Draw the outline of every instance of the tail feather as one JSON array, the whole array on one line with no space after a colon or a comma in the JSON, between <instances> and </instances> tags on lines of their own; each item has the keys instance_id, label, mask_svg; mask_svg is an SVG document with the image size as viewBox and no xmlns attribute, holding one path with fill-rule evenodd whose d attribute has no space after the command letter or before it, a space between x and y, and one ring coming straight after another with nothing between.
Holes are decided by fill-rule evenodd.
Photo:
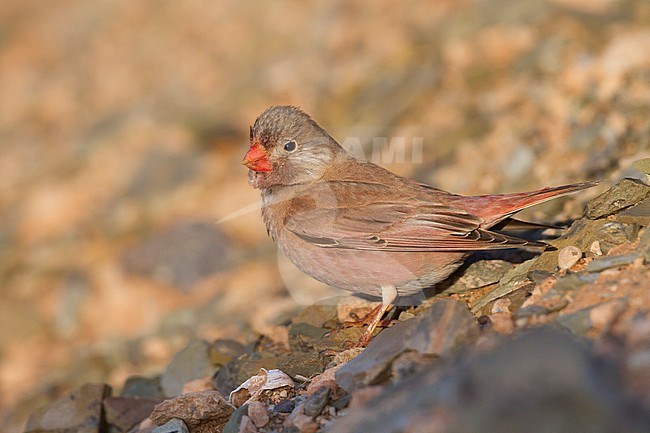
<instances>
[{"instance_id":1,"label":"tail feather","mask_svg":"<svg viewBox=\"0 0 650 433\"><path fill-rule=\"evenodd\" d=\"M475 196L477 205L476 214L486 221L485 226L491 227L518 212L529 207L545 202L549 200L596 186L603 181L598 180L546 188L534 191L519 193L493 195L489 196L494 205L489 208L484 206L486 196Z\"/></svg>"}]
</instances>

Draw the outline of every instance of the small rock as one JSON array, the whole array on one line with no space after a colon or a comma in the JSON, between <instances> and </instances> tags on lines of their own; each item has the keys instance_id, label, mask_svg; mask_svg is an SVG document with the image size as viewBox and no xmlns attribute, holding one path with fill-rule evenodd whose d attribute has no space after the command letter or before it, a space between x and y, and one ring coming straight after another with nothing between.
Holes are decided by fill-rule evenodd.
<instances>
[{"instance_id":1,"label":"small rock","mask_svg":"<svg viewBox=\"0 0 650 433\"><path fill-rule=\"evenodd\" d=\"M152 430L152 433L189 433L189 430L183 421L178 419L174 418L164 424L157 427Z\"/></svg>"},{"instance_id":2,"label":"small rock","mask_svg":"<svg viewBox=\"0 0 650 433\"><path fill-rule=\"evenodd\" d=\"M330 388L326 386L322 386L315 392L306 399L304 403L304 414L314 417L320 414L320 413L327 403L329 398L330 392Z\"/></svg>"},{"instance_id":3,"label":"small rock","mask_svg":"<svg viewBox=\"0 0 650 433\"><path fill-rule=\"evenodd\" d=\"M559 250L558 257L558 266L563 270L568 270L573 266L578 263L582 256L582 251L578 248L574 246L567 246Z\"/></svg>"},{"instance_id":4,"label":"small rock","mask_svg":"<svg viewBox=\"0 0 650 433\"><path fill-rule=\"evenodd\" d=\"M278 368L285 372L290 376L294 378L298 376L307 377L312 377L323 372L326 364L325 360L321 354L316 351L295 351L284 357L278 358Z\"/></svg>"},{"instance_id":5,"label":"small rock","mask_svg":"<svg viewBox=\"0 0 650 433\"><path fill-rule=\"evenodd\" d=\"M254 401L248 404L248 416L256 427L260 428L266 426L269 422L270 418L269 417L266 406L262 403L258 401Z\"/></svg>"},{"instance_id":6,"label":"small rock","mask_svg":"<svg viewBox=\"0 0 650 433\"><path fill-rule=\"evenodd\" d=\"M218 370L216 377L214 378L215 388L225 394L228 394L246 380L259 372L261 368L269 370L277 368L277 363L278 359L276 355L267 351L261 351L263 352L246 353L238 357Z\"/></svg>"},{"instance_id":7,"label":"small rock","mask_svg":"<svg viewBox=\"0 0 650 433\"><path fill-rule=\"evenodd\" d=\"M295 403L294 401L289 399L285 399L274 406L273 411L279 413L291 413L295 408Z\"/></svg>"},{"instance_id":8,"label":"small rock","mask_svg":"<svg viewBox=\"0 0 650 433\"><path fill-rule=\"evenodd\" d=\"M333 304L332 300L325 300L316 303L305 308L291 321L294 323L305 323L313 326L319 328L323 327L325 323L337 320L337 307Z\"/></svg>"},{"instance_id":9,"label":"small rock","mask_svg":"<svg viewBox=\"0 0 650 433\"><path fill-rule=\"evenodd\" d=\"M106 384L86 384L66 396L58 399L46 406L38 409L31 414L25 428L25 433L34 432L52 431L61 432L97 433L105 430L102 400L110 395L112 389Z\"/></svg>"},{"instance_id":10,"label":"small rock","mask_svg":"<svg viewBox=\"0 0 650 433\"><path fill-rule=\"evenodd\" d=\"M528 274L531 269L538 259L537 257L521 264L507 272L501 279L498 285L473 303L471 307L473 312L477 313L491 302L507 295L515 291L534 284L531 280Z\"/></svg>"},{"instance_id":11,"label":"small rock","mask_svg":"<svg viewBox=\"0 0 650 433\"><path fill-rule=\"evenodd\" d=\"M134 376L127 379L124 385L121 393L121 397L129 397L152 398L156 399L165 397L164 396L160 383L161 377L157 376L153 378L147 378L136 376Z\"/></svg>"},{"instance_id":12,"label":"small rock","mask_svg":"<svg viewBox=\"0 0 650 433\"><path fill-rule=\"evenodd\" d=\"M299 414L291 419L290 423L285 422L285 426L295 426L300 433L315 433L318 429L318 424L310 416L303 414ZM286 420L289 421L289 419Z\"/></svg>"},{"instance_id":13,"label":"small rock","mask_svg":"<svg viewBox=\"0 0 650 433\"><path fill-rule=\"evenodd\" d=\"M106 420L108 424L116 427L123 432L127 432L147 418L154 408L156 404L160 403L162 399L118 397L108 397L103 400L103 404Z\"/></svg>"},{"instance_id":14,"label":"small rock","mask_svg":"<svg viewBox=\"0 0 650 433\"><path fill-rule=\"evenodd\" d=\"M513 332L514 328L514 324L513 315L509 308L512 302L510 299L506 298L496 300L492 308L492 312L489 317L493 329L497 332L504 334L509 334Z\"/></svg>"},{"instance_id":15,"label":"small rock","mask_svg":"<svg viewBox=\"0 0 650 433\"><path fill-rule=\"evenodd\" d=\"M636 204L650 196L650 187L637 179L624 178L608 190L591 200L587 205L587 212L586 214L589 219L598 219L611 215Z\"/></svg>"},{"instance_id":16,"label":"small rock","mask_svg":"<svg viewBox=\"0 0 650 433\"><path fill-rule=\"evenodd\" d=\"M600 244L600 241L596 240L591 244L590 248L590 252L592 253L596 256L602 256L603 254Z\"/></svg>"},{"instance_id":17,"label":"small rock","mask_svg":"<svg viewBox=\"0 0 650 433\"><path fill-rule=\"evenodd\" d=\"M184 384L192 380L210 376L214 373L215 368L211 361L210 352L210 344L202 340L192 340L182 351L176 354L168 365L161 379L161 385L165 396L170 397L178 395L182 392Z\"/></svg>"},{"instance_id":18,"label":"small rock","mask_svg":"<svg viewBox=\"0 0 650 433\"><path fill-rule=\"evenodd\" d=\"M451 286L444 290L444 293L461 293L483 287L499 282L504 276L508 272L515 266L511 263L503 260L480 260L469 265L462 274Z\"/></svg>"},{"instance_id":19,"label":"small rock","mask_svg":"<svg viewBox=\"0 0 650 433\"><path fill-rule=\"evenodd\" d=\"M349 406L352 395L347 393L345 394L339 398L331 402L331 407L332 407L337 410L341 410Z\"/></svg>"},{"instance_id":20,"label":"small rock","mask_svg":"<svg viewBox=\"0 0 650 433\"><path fill-rule=\"evenodd\" d=\"M257 429L256 427L249 416L244 415L241 420L239 427L238 433L257 433Z\"/></svg>"},{"instance_id":21,"label":"small rock","mask_svg":"<svg viewBox=\"0 0 650 433\"><path fill-rule=\"evenodd\" d=\"M623 211L616 215L616 220L622 223L629 224L637 224L640 226L646 227L650 225L650 197L645 199L637 204Z\"/></svg>"},{"instance_id":22,"label":"small rock","mask_svg":"<svg viewBox=\"0 0 650 433\"><path fill-rule=\"evenodd\" d=\"M348 391L363 385L370 385L384 378L384 373L389 370L390 365L397 356L406 351L416 351L424 354L439 355L448 353L478 336L478 327L475 319L464 304L457 301L446 299L438 299L417 318L398 323L394 326L381 332L360 355L341 367L336 373L337 384Z\"/></svg>"},{"instance_id":23,"label":"small rock","mask_svg":"<svg viewBox=\"0 0 650 433\"><path fill-rule=\"evenodd\" d=\"M628 254L615 256L609 256L597 259L590 262L587 266L587 272L595 273L596 272L600 272L606 269L621 266L632 264L640 255L637 253L632 253Z\"/></svg>"},{"instance_id":24,"label":"small rock","mask_svg":"<svg viewBox=\"0 0 650 433\"><path fill-rule=\"evenodd\" d=\"M330 391L334 390L336 386L335 378L335 374L339 367L335 366L329 368L322 373L312 378L306 389L307 394L311 395L318 391L321 387L327 387Z\"/></svg>"},{"instance_id":25,"label":"small rock","mask_svg":"<svg viewBox=\"0 0 650 433\"><path fill-rule=\"evenodd\" d=\"M193 433L207 433L215 430L219 431L227 422L235 408L230 404L220 392L216 391L203 391L205 392L190 393L184 394L156 405L150 416L151 420L159 426L169 421L173 418L177 418L183 421Z\"/></svg>"},{"instance_id":26,"label":"small rock","mask_svg":"<svg viewBox=\"0 0 650 433\"><path fill-rule=\"evenodd\" d=\"M294 388L295 385L292 379L285 373L276 369L272 370L260 369L257 375L251 377L230 393L229 399L231 403L238 407L244 404L257 400L261 394L266 391L272 391L278 395L275 398L271 397L271 400L280 401L279 396L281 395L281 391Z\"/></svg>"}]
</instances>

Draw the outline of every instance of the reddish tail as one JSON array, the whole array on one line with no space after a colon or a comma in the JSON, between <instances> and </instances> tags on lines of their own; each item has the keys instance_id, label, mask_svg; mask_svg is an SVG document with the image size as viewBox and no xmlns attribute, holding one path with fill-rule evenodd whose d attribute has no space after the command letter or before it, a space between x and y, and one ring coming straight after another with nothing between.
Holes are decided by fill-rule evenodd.
<instances>
[{"instance_id":1,"label":"reddish tail","mask_svg":"<svg viewBox=\"0 0 650 433\"><path fill-rule=\"evenodd\" d=\"M519 211L537 204L562 196L598 185L602 181L591 181L554 187L549 187L534 191L519 193L478 196L472 197L475 201L473 213L483 218L486 222L485 226L490 227ZM489 197L489 201L485 199Z\"/></svg>"}]
</instances>

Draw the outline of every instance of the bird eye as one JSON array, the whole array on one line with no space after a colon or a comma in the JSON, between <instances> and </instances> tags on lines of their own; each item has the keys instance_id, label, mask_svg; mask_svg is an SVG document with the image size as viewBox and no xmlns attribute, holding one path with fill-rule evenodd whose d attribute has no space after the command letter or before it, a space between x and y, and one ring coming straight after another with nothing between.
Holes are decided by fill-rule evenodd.
<instances>
[{"instance_id":1,"label":"bird eye","mask_svg":"<svg viewBox=\"0 0 650 433\"><path fill-rule=\"evenodd\" d=\"M292 152L296 150L297 146L297 145L296 141L292 140L287 142L284 145L284 150L288 152Z\"/></svg>"}]
</instances>

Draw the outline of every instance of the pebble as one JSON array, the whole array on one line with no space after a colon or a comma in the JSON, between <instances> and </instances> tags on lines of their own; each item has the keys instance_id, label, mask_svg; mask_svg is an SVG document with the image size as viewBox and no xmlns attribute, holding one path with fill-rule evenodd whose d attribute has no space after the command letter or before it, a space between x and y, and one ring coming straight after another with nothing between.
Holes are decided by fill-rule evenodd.
<instances>
[{"instance_id":1,"label":"pebble","mask_svg":"<svg viewBox=\"0 0 650 433\"><path fill-rule=\"evenodd\" d=\"M266 406L261 402L257 401L252 401L248 406L248 416L256 427L260 428L265 426L269 423L270 419L267 410Z\"/></svg>"},{"instance_id":2,"label":"pebble","mask_svg":"<svg viewBox=\"0 0 650 433\"><path fill-rule=\"evenodd\" d=\"M290 413L294 410L295 406L295 402L294 401L289 399L285 399L274 406L273 411L279 413Z\"/></svg>"},{"instance_id":3,"label":"pebble","mask_svg":"<svg viewBox=\"0 0 650 433\"><path fill-rule=\"evenodd\" d=\"M329 399L330 392L330 388L326 386L322 386L306 399L304 403L304 414L314 417L320 414L320 413L327 403Z\"/></svg>"},{"instance_id":4,"label":"pebble","mask_svg":"<svg viewBox=\"0 0 650 433\"><path fill-rule=\"evenodd\" d=\"M605 257L595 260L591 261L587 266L587 272L593 273L602 271L610 268L632 264L640 255L637 253L624 254L626 255L610 256Z\"/></svg>"},{"instance_id":5,"label":"pebble","mask_svg":"<svg viewBox=\"0 0 650 433\"><path fill-rule=\"evenodd\" d=\"M582 256L582 251L578 248L574 246L566 246L561 249L558 254L558 266L563 270L568 270L573 266L578 263Z\"/></svg>"},{"instance_id":6,"label":"pebble","mask_svg":"<svg viewBox=\"0 0 650 433\"><path fill-rule=\"evenodd\" d=\"M178 419L174 418L164 424L154 428L151 433L189 433L189 430L183 421Z\"/></svg>"},{"instance_id":7,"label":"pebble","mask_svg":"<svg viewBox=\"0 0 650 433\"><path fill-rule=\"evenodd\" d=\"M602 256L603 254L600 244L600 242L599 240L595 240L590 246L590 252L594 254L596 256Z\"/></svg>"}]
</instances>

